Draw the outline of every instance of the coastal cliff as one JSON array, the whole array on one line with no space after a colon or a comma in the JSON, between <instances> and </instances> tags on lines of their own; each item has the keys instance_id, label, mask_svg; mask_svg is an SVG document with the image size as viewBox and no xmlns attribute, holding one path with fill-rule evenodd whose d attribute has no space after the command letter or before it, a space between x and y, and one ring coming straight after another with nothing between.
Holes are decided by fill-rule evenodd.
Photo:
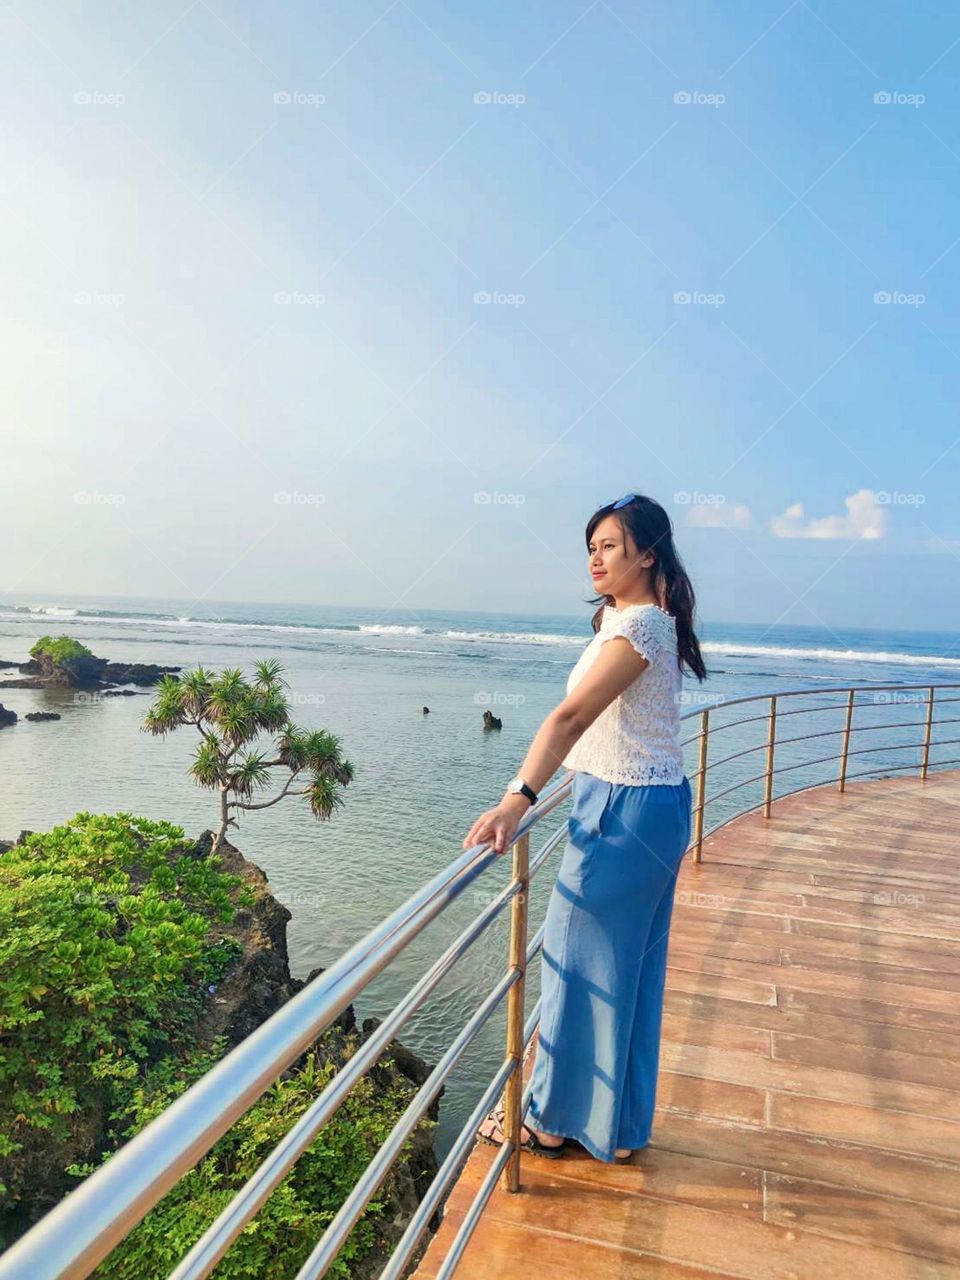
<instances>
[{"instance_id":1,"label":"coastal cliff","mask_svg":"<svg viewBox=\"0 0 960 1280\"><path fill-rule=\"evenodd\" d=\"M286 932L291 913L272 895L265 873L228 842L211 857L212 831L190 842L177 827L124 815L80 815L49 833L22 833L16 842L0 842L0 932L5 938L0 1014L7 1030L0 1050L0 1209L3 1244L9 1244L108 1155L323 970L301 981L290 974ZM242 1235L227 1256L235 1265L226 1274L283 1280L294 1273L429 1071L425 1062L395 1041L346 1100L259 1215L259 1233ZM358 1028L352 1004L144 1221L96 1273L105 1280L152 1274L174 1238L185 1250L221 1206L224 1189L238 1189L275 1142L378 1025L372 1018ZM432 1143L439 1097L404 1146L403 1152L329 1274L362 1278L377 1276L438 1167ZM284 1257L268 1247L274 1237L285 1240Z\"/></svg>"}]
</instances>

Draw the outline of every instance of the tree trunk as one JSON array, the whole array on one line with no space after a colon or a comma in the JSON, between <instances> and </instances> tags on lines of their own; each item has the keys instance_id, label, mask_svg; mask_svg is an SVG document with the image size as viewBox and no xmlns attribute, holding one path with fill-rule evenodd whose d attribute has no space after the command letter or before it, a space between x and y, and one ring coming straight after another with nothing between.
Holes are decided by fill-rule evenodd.
<instances>
[{"instance_id":1,"label":"tree trunk","mask_svg":"<svg viewBox=\"0 0 960 1280\"><path fill-rule=\"evenodd\" d=\"M228 790L226 785L221 784L220 789L220 823L213 840L211 847L211 855L217 852L221 842L224 838L228 827L228 804L227 800Z\"/></svg>"}]
</instances>

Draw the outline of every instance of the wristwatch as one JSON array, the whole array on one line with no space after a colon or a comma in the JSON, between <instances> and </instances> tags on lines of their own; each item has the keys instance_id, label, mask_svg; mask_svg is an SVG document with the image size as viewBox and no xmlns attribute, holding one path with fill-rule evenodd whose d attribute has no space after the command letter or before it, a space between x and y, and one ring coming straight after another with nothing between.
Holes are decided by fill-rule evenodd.
<instances>
[{"instance_id":1,"label":"wristwatch","mask_svg":"<svg viewBox=\"0 0 960 1280\"><path fill-rule=\"evenodd\" d=\"M537 803L538 795L527 785L523 778L518 775L510 781L507 787L507 792L513 794L522 794L526 796L530 802L531 806Z\"/></svg>"}]
</instances>

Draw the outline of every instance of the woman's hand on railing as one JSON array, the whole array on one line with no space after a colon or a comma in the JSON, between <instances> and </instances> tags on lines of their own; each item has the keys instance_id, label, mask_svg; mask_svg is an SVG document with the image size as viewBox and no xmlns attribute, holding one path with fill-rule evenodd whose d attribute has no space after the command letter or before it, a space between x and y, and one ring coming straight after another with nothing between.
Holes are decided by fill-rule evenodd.
<instances>
[{"instance_id":1,"label":"woman's hand on railing","mask_svg":"<svg viewBox=\"0 0 960 1280\"><path fill-rule=\"evenodd\" d=\"M463 841L462 848L465 850L476 844L490 843L498 854L502 854L511 846L513 838L524 812L530 808L530 802L524 795L507 795L496 807L485 812L476 820Z\"/></svg>"}]
</instances>

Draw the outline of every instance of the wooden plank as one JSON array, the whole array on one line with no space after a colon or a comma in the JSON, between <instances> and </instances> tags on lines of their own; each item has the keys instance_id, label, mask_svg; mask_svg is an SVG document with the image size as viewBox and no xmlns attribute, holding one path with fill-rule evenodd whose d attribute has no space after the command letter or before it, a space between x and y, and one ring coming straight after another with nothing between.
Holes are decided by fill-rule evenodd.
<instances>
[{"instance_id":1,"label":"wooden plank","mask_svg":"<svg viewBox=\"0 0 960 1280\"><path fill-rule=\"evenodd\" d=\"M856 1017L849 1009L841 1014L831 1014L821 1009L814 1012L779 1006L773 1007L667 990L662 1024L671 1028L674 1039L683 1039L692 1020L700 1020L719 1029L719 1035L726 1036L728 1028L745 1026L784 1031L855 1044L875 1044L885 1048L940 1057L960 1062L960 1033L950 1034L935 1024L914 1023L903 1026ZM690 1033L695 1039L699 1032L694 1029Z\"/></svg>"},{"instance_id":2,"label":"wooden plank","mask_svg":"<svg viewBox=\"0 0 960 1280\"><path fill-rule=\"evenodd\" d=\"M766 1221L786 1226L801 1225L804 1230L841 1240L898 1251L910 1256L936 1259L955 1264L960 1262L960 1210L915 1203L907 1205L890 1197L798 1179L771 1174L766 1174Z\"/></svg>"},{"instance_id":3,"label":"wooden plank","mask_svg":"<svg viewBox=\"0 0 960 1280\"><path fill-rule=\"evenodd\" d=\"M881 1151L894 1151L960 1163L960 1123L883 1109L862 1100L858 1103L838 1102L787 1093L770 1093L768 1118L771 1128L812 1134Z\"/></svg>"},{"instance_id":4,"label":"wooden plank","mask_svg":"<svg viewBox=\"0 0 960 1280\"><path fill-rule=\"evenodd\" d=\"M960 1204L960 1160L956 1159L956 1139L960 1126L952 1126L953 1159L938 1158L929 1152L895 1151L875 1146L876 1132L868 1127L869 1141L853 1142L830 1135L778 1128L773 1121L763 1128L752 1128L711 1119L667 1113L657 1119L657 1151L664 1149L692 1159L723 1162L723 1166L766 1171L881 1195L956 1210ZM937 1140L932 1130L916 1130L916 1135L898 1127L899 1113L883 1112L883 1118L907 1141Z\"/></svg>"}]
</instances>

